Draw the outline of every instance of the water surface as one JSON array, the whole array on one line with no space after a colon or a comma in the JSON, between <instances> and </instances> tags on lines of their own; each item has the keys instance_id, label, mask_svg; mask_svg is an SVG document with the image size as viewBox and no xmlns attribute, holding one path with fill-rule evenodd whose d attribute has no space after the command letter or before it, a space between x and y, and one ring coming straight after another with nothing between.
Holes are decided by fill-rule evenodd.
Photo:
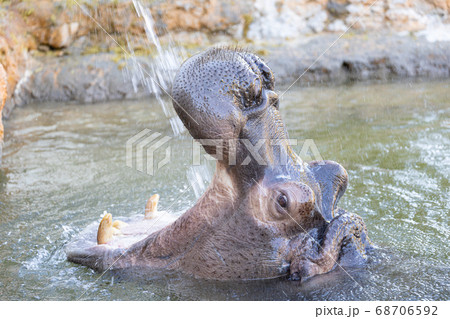
<instances>
[{"instance_id":1,"label":"water surface","mask_svg":"<svg viewBox=\"0 0 450 319\"><path fill-rule=\"evenodd\" d=\"M199 170L189 170L192 162L192 141L189 135L174 137L168 143L172 148L171 162L151 176L125 165L125 144L130 137L146 128L172 137L172 128L156 100L113 102L92 105L60 104L40 104L17 108L4 127L6 132L2 170L0 176L0 299L53 300L57 299L132 300L344 300L383 300L450 299L449 285L450 137L450 82L363 84L350 86L298 88L292 89L283 96L281 110L292 139L313 139L323 158L337 161L347 168L350 178L349 188L341 201L341 206L362 216L367 224L370 236L379 248L367 267L334 271L314 278L302 284L283 279L226 283L196 280L176 273L130 275L109 273L103 276L85 267L67 262L64 250L65 245L106 210L116 216L129 216L142 212L149 195L158 192L161 196L160 206L175 213L187 208L195 202L197 188L190 181L196 173L211 169L212 163ZM158 161L165 154L157 154Z\"/></svg>"}]
</instances>

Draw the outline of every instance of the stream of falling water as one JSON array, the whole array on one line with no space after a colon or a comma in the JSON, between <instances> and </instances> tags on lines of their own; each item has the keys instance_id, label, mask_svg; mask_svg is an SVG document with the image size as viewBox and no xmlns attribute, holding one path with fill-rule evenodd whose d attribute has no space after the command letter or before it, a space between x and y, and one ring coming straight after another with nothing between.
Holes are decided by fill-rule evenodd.
<instances>
[{"instance_id":1,"label":"stream of falling water","mask_svg":"<svg viewBox=\"0 0 450 319\"><path fill-rule=\"evenodd\" d=\"M171 106L164 101L163 97L166 93L170 98L171 84L179 67L187 55L181 46L177 46L171 39L166 48L162 47L155 30L155 24L149 8L144 7L139 0L132 0L138 16L143 20L145 32L150 46L155 46L157 53L151 62L145 60L136 56L130 43L128 41L128 47L131 57L127 59L127 63L124 74L126 79L131 81L136 92L139 84L146 86L150 93L154 94L169 121L175 136L181 135L185 129L182 123Z\"/></svg>"},{"instance_id":2,"label":"stream of falling water","mask_svg":"<svg viewBox=\"0 0 450 319\"><path fill-rule=\"evenodd\" d=\"M136 92L139 84L146 87L155 97L161 106L164 113L170 124L175 136L179 136L185 131L185 127L171 105L166 102L163 97L166 93L171 98L171 85L178 69L187 56L185 49L179 46L170 38L168 45L163 48L156 33L154 20L149 9L143 6L141 2L137 0L132 0L138 16L143 19L144 27L149 46L155 46L157 54L150 62L136 56L130 43L128 41L128 48L130 53L130 57L124 70L124 75L125 79L131 81ZM211 178L212 174L208 166L205 163L200 165L193 165L188 168L187 177L192 187L197 198L204 192Z\"/></svg>"}]
</instances>

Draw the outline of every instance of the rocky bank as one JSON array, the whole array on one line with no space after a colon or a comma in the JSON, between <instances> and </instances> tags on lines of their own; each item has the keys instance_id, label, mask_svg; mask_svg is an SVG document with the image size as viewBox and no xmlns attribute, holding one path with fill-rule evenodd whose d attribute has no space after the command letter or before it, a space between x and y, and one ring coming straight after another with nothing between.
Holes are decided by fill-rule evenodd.
<instances>
[{"instance_id":1,"label":"rocky bank","mask_svg":"<svg viewBox=\"0 0 450 319\"><path fill-rule=\"evenodd\" d=\"M240 45L251 49L268 61L276 75L278 83L289 85L300 77L296 83L315 82L402 78L407 77L448 78L450 74L450 0L254 0L232 1L202 0L176 0L170 1L140 1L143 7L151 11L153 27L163 46L176 43L184 58L210 45ZM0 5L0 63L6 71L6 76L2 77L0 65L0 107L4 103L3 118L7 118L14 107L37 101L79 101L89 103L114 99L137 98L152 94L152 89L140 83L130 81L128 64L129 53L136 57L145 69L159 67L154 63L157 52L152 42L146 36L144 18L136 13L136 4L131 1L91 1L81 0L51 1L1 0Z\"/></svg>"}]
</instances>

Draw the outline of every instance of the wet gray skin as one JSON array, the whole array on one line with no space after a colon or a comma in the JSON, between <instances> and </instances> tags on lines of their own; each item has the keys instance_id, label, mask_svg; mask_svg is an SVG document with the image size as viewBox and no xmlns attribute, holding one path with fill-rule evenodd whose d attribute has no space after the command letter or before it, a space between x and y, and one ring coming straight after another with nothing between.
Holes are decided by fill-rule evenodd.
<instances>
[{"instance_id":1,"label":"wet gray skin","mask_svg":"<svg viewBox=\"0 0 450 319\"><path fill-rule=\"evenodd\" d=\"M194 206L173 222L128 247L115 248L102 245L68 250L68 259L98 270L140 267L175 270L202 278L225 280L270 278L288 276L292 279L303 279L332 270L337 264L354 265L363 262L370 244L364 222L358 215L346 212L336 206L347 186L347 173L340 164L330 161L305 163L295 155L288 143L288 136L279 112L278 96L274 91L274 77L269 67L258 57L245 51L225 48L214 48L192 57L181 66L173 85L174 107L190 134L203 145L205 151L217 159L217 167L210 186Z\"/></svg>"}]
</instances>

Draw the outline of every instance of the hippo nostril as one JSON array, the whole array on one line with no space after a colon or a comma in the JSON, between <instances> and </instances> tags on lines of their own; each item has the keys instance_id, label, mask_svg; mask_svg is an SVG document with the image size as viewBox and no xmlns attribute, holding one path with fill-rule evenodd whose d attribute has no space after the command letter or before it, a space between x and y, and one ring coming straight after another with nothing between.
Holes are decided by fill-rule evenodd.
<instances>
[{"instance_id":1,"label":"hippo nostril","mask_svg":"<svg viewBox=\"0 0 450 319\"><path fill-rule=\"evenodd\" d=\"M279 104L278 93L277 95L274 91L268 90L267 93L267 99L269 103L270 106L272 106L278 110L279 108Z\"/></svg>"},{"instance_id":2,"label":"hippo nostril","mask_svg":"<svg viewBox=\"0 0 450 319\"><path fill-rule=\"evenodd\" d=\"M278 109L278 95L274 92L270 90L262 89L260 96L260 102L256 103L256 105L252 107L244 107L248 104L250 104L250 101L246 102L244 98L243 102L242 102L244 106L243 110L242 110L245 115L251 117L257 117L268 110L269 107L272 106Z\"/></svg>"},{"instance_id":3,"label":"hippo nostril","mask_svg":"<svg viewBox=\"0 0 450 319\"><path fill-rule=\"evenodd\" d=\"M257 64L259 69L264 80L264 85L267 89L272 90L274 89L274 85L275 79L273 74L271 70L266 64L261 61L258 63Z\"/></svg>"},{"instance_id":4,"label":"hippo nostril","mask_svg":"<svg viewBox=\"0 0 450 319\"><path fill-rule=\"evenodd\" d=\"M276 109L279 110L279 101L278 97L272 102L271 101L271 105Z\"/></svg>"}]
</instances>

